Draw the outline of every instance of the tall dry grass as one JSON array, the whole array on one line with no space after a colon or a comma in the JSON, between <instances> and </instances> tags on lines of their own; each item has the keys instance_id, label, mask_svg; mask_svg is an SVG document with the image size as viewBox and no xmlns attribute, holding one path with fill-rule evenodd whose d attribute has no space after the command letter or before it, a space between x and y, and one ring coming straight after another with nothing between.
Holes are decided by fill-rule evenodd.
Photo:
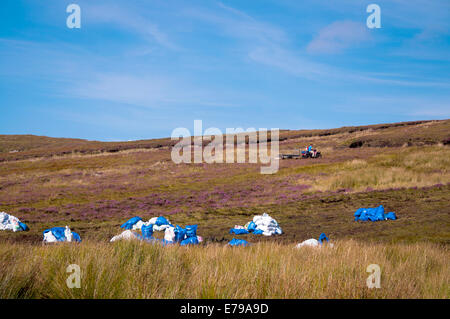
<instances>
[{"instance_id":1,"label":"tall dry grass","mask_svg":"<svg viewBox=\"0 0 450 319\"><path fill-rule=\"evenodd\" d=\"M324 167L324 174L317 177L312 185L312 190L331 191L344 188L356 191L363 191L368 188L377 189L408 187L420 187L431 186L437 184L445 184L450 182L450 148L443 146L434 146L419 148L414 147L407 150L399 151L393 153L381 154L366 160L356 159L333 165L329 167ZM379 150L383 153L383 148Z\"/></svg>"},{"instance_id":2,"label":"tall dry grass","mask_svg":"<svg viewBox=\"0 0 450 319\"><path fill-rule=\"evenodd\" d=\"M428 243L397 244L364 243L353 241L341 241L330 247L318 249L308 248L297 249L293 246L270 243L261 243L248 247L231 247L215 244L204 247L166 247L139 242L119 242L112 244L87 242L77 245L66 244L47 246L34 246L22 244L0 244L0 298L449 298L450 270L448 264L450 255L447 247ZM369 289L365 283L369 274L365 271L369 264L378 264L381 268L381 288ZM66 271L68 264L78 264L81 268L81 288L69 289L65 282L69 275Z\"/></svg>"}]
</instances>

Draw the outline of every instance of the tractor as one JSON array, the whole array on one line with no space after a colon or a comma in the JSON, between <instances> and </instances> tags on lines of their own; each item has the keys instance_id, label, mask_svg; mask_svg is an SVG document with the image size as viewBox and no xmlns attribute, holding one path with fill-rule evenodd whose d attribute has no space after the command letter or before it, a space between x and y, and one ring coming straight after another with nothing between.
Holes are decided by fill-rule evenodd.
<instances>
[{"instance_id":1,"label":"tractor","mask_svg":"<svg viewBox=\"0 0 450 319\"><path fill-rule=\"evenodd\" d=\"M320 158L322 157L321 152L315 149L310 152L306 151L301 151L301 158Z\"/></svg>"}]
</instances>

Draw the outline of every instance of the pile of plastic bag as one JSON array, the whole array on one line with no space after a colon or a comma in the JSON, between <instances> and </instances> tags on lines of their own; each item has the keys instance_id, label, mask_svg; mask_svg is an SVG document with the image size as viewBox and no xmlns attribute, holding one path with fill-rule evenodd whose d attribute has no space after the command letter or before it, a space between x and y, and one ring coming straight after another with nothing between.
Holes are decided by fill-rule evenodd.
<instances>
[{"instance_id":1,"label":"pile of plastic bag","mask_svg":"<svg viewBox=\"0 0 450 319\"><path fill-rule=\"evenodd\" d=\"M329 242L329 240L325 233L321 233L318 240L317 240L313 238L306 240L296 245L296 248L300 248L305 246L316 247L322 247L323 243L324 245L324 240L327 244ZM331 247L333 247L333 244L332 243L328 244Z\"/></svg>"},{"instance_id":2,"label":"pile of plastic bag","mask_svg":"<svg viewBox=\"0 0 450 319\"><path fill-rule=\"evenodd\" d=\"M201 236L197 236L197 225L188 225L184 228L178 225L174 226L164 216L150 218L149 222L143 222L140 217L134 217L124 223L121 227L127 229L119 235L113 237L110 241L113 242L122 239L133 239L144 240L148 242L159 242L163 244L174 244L178 243L182 246L199 244L203 240ZM158 239L153 237L153 231L164 231L164 239ZM140 230L142 234L140 234L131 230Z\"/></svg>"},{"instance_id":3,"label":"pile of plastic bag","mask_svg":"<svg viewBox=\"0 0 450 319\"><path fill-rule=\"evenodd\" d=\"M78 233L74 232L72 232L68 226L64 226L66 227L54 227L43 231L43 241L47 243L62 242L81 242L81 239Z\"/></svg>"},{"instance_id":4,"label":"pile of plastic bag","mask_svg":"<svg viewBox=\"0 0 450 319\"><path fill-rule=\"evenodd\" d=\"M373 208L361 208L357 210L354 214L355 218L355 221L375 221L392 220L396 220L397 218L394 212L390 212L386 214L383 206L381 204L379 207Z\"/></svg>"},{"instance_id":5,"label":"pile of plastic bag","mask_svg":"<svg viewBox=\"0 0 450 319\"><path fill-rule=\"evenodd\" d=\"M235 225L234 228L230 229L230 234L235 234L237 235L242 234L246 234L251 233L255 235L259 235L261 234L265 236L280 235L282 234L282 230L277 221L270 216L266 212L262 215L258 215L254 216L253 220L249 222L244 226Z\"/></svg>"},{"instance_id":6,"label":"pile of plastic bag","mask_svg":"<svg viewBox=\"0 0 450 319\"><path fill-rule=\"evenodd\" d=\"M174 227L170 222L169 220L162 216L156 217L151 218L148 222L144 222L141 217L136 216L132 218L126 222L120 227L129 230L141 230L142 227L152 225L153 229L153 231L163 231L167 228L170 227Z\"/></svg>"},{"instance_id":7,"label":"pile of plastic bag","mask_svg":"<svg viewBox=\"0 0 450 319\"><path fill-rule=\"evenodd\" d=\"M10 215L4 212L0 212L0 230L12 230L13 232L22 231L28 231L29 229L27 225L21 222L20 221L17 217Z\"/></svg>"}]
</instances>

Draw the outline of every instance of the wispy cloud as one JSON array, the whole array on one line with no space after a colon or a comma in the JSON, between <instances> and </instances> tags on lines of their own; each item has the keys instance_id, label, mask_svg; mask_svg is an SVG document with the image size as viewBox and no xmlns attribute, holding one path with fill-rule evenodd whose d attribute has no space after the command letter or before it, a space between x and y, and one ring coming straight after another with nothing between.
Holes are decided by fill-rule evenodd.
<instances>
[{"instance_id":1,"label":"wispy cloud","mask_svg":"<svg viewBox=\"0 0 450 319\"><path fill-rule=\"evenodd\" d=\"M325 65L312 62L306 58L293 54L291 51L283 49L277 46L273 46L271 47L260 47L249 52L249 58L254 61L265 65L277 68L292 75L309 79L316 79L335 73L336 71Z\"/></svg>"},{"instance_id":2,"label":"wispy cloud","mask_svg":"<svg viewBox=\"0 0 450 319\"><path fill-rule=\"evenodd\" d=\"M202 116L215 126L296 127L309 119L314 127L352 124L347 121L367 119L385 121L424 116L446 116L449 105L449 40L448 0L378 0L382 10L382 29L367 30L365 26L367 1L341 0L268 1L230 2L163 0L144 1L140 0L76 0L82 9L82 30L67 29L65 23L65 4L38 4L11 0L5 3L8 19L2 19L2 38L0 42L0 108L9 110L2 113L5 128L12 132L28 132L29 122L38 127L52 127L58 135L106 136L116 125L123 132L116 135L148 137L150 127L167 134L171 126L189 125L192 119ZM355 101L354 96L386 96L385 100ZM336 105L346 106L348 101L348 113L341 115ZM23 114L27 114L30 122L16 121ZM64 113L64 124L55 124ZM41 113L42 107L49 107L45 117ZM97 118L105 124L100 129L96 123ZM78 122L69 128L72 119Z\"/></svg>"},{"instance_id":3,"label":"wispy cloud","mask_svg":"<svg viewBox=\"0 0 450 319\"><path fill-rule=\"evenodd\" d=\"M118 74L98 73L96 74L91 74L91 78L76 84L69 88L66 93L77 98L95 99L150 108L160 108L169 106L173 104L178 105L190 105L210 107L232 107L239 106L234 103L230 102L222 95L217 92L202 89L175 79L173 77L137 75L125 74Z\"/></svg>"},{"instance_id":4,"label":"wispy cloud","mask_svg":"<svg viewBox=\"0 0 450 319\"><path fill-rule=\"evenodd\" d=\"M437 30L430 28L426 28L417 33L414 37L404 40L401 47L392 51L393 56L400 56L423 60L438 61L450 61L450 57L446 43L449 39L449 35Z\"/></svg>"},{"instance_id":5,"label":"wispy cloud","mask_svg":"<svg viewBox=\"0 0 450 319\"><path fill-rule=\"evenodd\" d=\"M450 117L450 104L446 104L448 105L446 106L426 107L418 109L412 110L409 114L410 116L414 116L429 117L443 119L449 119Z\"/></svg>"},{"instance_id":6,"label":"wispy cloud","mask_svg":"<svg viewBox=\"0 0 450 319\"><path fill-rule=\"evenodd\" d=\"M417 95L413 97L409 96L391 96L387 95L379 96L368 95L366 96L351 97L347 99L345 103L340 103L340 105L336 106L340 112L349 113L378 114L388 112L404 116L419 118L450 118L450 100L444 96L434 97L428 97L425 95Z\"/></svg>"},{"instance_id":7,"label":"wispy cloud","mask_svg":"<svg viewBox=\"0 0 450 319\"><path fill-rule=\"evenodd\" d=\"M160 77L155 78L147 77L140 77L121 74L95 74L94 78L88 79L70 88L68 92L77 97L81 98L96 99L120 103L154 107L159 103L169 96L168 87L168 81Z\"/></svg>"},{"instance_id":8,"label":"wispy cloud","mask_svg":"<svg viewBox=\"0 0 450 319\"><path fill-rule=\"evenodd\" d=\"M184 15L197 20L202 21L219 28L220 32L226 35L237 39L241 39L247 41L251 44L260 43L264 43L268 44L273 43L280 43L288 41L288 37L282 29L272 24L259 21L244 12L223 4L219 2L214 9L207 9L194 7L183 9L183 15Z\"/></svg>"},{"instance_id":9,"label":"wispy cloud","mask_svg":"<svg viewBox=\"0 0 450 319\"><path fill-rule=\"evenodd\" d=\"M342 52L346 49L371 40L371 36L366 26L362 22L346 21L336 21L320 30L318 34L307 46L307 51L310 53L317 53L334 54Z\"/></svg>"},{"instance_id":10,"label":"wispy cloud","mask_svg":"<svg viewBox=\"0 0 450 319\"><path fill-rule=\"evenodd\" d=\"M166 33L162 31L158 25L138 13L134 10L129 8L125 5L119 4L115 4L101 5L89 3L83 5L83 13L85 16L87 23L94 25L101 24L111 26L115 26L138 35L150 42L155 42L167 48L173 49L177 49L180 47L171 41Z\"/></svg>"},{"instance_id":11,"label":"wispy cloud","mask_svg":"<svg viewBox=\"0 0 450 319\"><path fill-rule=\"evenodd\" d=\"M450 83L445 79L423 79L419 80L406 77L404 75L396 73L367 73L340 68L322 63L316 63L305 57L277 47L267 48L257 48L249 53L250 59L261 64L279 69L294 76L320 82L330 82L341 83L342 81L350 83L369 83L388 86L421 87L437 87L446 88L450 87Z\"/></svg>"},{"instance_id":12,"label":"wispy cloud","mask_svg":"<svg viewBox=\"0 0 450 319\"><path fill-rule=\"evenodd\" d=\"M246 40L241 43L241 50L246 51L249 59L254 62L277 69L297 77L324 82L333 81L342 81L362 83L370 83L388 86L431 87L435 86L442 87L449 87L447 81L439 79L426 81L422 81L409 78L406 74L401 74L385 72L384 75L375 75L371 72L367 73L350 68L337 67L325 62L314 62L314 55L318 53L325 54L332 54L343 53L348 49L361 46L369 42L374 43L374 39L363 22L347 21L336 21L319 30L316 37L306 45L304 50L292 49L291 40L286 32L277 26L257 20L244 12L219 3L217 7L223 10L210 11L192 9L187 11L190 16L201 20L220 28L221 32L232 38Z\"/></svg>"},{"instance_id":13,"label":"wispy cloud","mask_svg":"<svg viewBox=\"0 0 450 319\"><path fill-rule=\"evenodd\" d=\"M167 74L153 71L151 67L147 68L131 67L125 62L120 62L120 57L116 59L115 67L109 72L105 70L103 58L69 44L61 43L50 43L5 39L0 38L0 77L19 80L24 78L35 79L34 84L39 90L40 94L48 96L107 101L127 105L133 105L148 108L159 108L174 105L193 105L201 107L236 107L241 105L228 97L235 97L237 93L224 90L218 90L213 87L203 87L173 73ZM20 65L25 68L18 69L16 65ZM245 95L239 92L240 97ZM34 52L30 57L29 52ZM45 87L40 86L45 82ZM112 63L106 63L107 67ZM83 55L83 59L78 58Z\"/></svg>"}]
</instances>

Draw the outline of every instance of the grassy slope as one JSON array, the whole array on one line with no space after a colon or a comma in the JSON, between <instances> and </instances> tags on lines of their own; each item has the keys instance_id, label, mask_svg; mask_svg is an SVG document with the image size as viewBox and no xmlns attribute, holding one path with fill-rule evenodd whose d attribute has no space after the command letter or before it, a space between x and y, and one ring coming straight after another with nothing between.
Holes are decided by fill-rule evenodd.
<instances>
[{"instance_id":1,"label":"grassy slope","mask_svg":"<svg viewBox=\"0 0 450 319\"><path fill-rule=\"evenodd\" d=\"M396 240L449 242L449 208L450 152L449 147L436 145L447 136L450 126L450 121L405 123L367 127L315 131L289 132L289 138L281 142L281 153L312 142L324 152L324 158L317 160L281 160L279 173L271 175L260 175L259 170L260 164L186 164L176 165L170 161L170 149L165 147L86 155L67 155L0 163L0 209L11 213L30 225L31 231L27 233L0 233L0 239L16 241L40 242L43 230L51 226L67 224L86 238L106 241L118 232L118 226L129 217L139 215L145 219L163 214L168 215L173 223L186 224L199 223L199 233L209 241L222 241L232 238L226 233L235 224L243 225L256 214L268 212L282 224L285 234L274 240L291 242L317 236L322 230L334 238L361 238L378 241ZM383 203L387 210L397 212L399 221L378 223L352 223L353 213L357 208L376 206ZM404 147L373 147L349 148L351 141L370 137L371 141L398 141L402 143L405 135L416 142L426 137L434 141L435 145ZM261 238L246 236L252 241Z\"/></svg>"},{"instance_id":2,"label":"grassy slope","mask_svg":"<svg viewBox=\"0 0 450 319\"><path fill-rule=\"evenodd\" d=\"M346 147L358 140L369 146L400 146L405 144L412 145L435 144L441 142L448 142L450 138L448 130L450 119L440 121L421 121L346 127L333 129L311 130L280 130L280 140L289 142L295 139L304 138L310 139L326 137L350 137L350 139L342 141L339 146ZM122 142L104 142L65 138L54 138L42 136L24 135L0 135L0 161L15 160L72 154L85 154L112 153L132 149L154 149L173 146L176 142L168 138ZM377 135L375 139L369 138L373 134ZM366 137L360 138L361 134Z\"/></svg>"},{"instance_id":3,"label":"grassy slope","mask_svg":"<svg viewBox=\"0 0 450 319\"><path fill-rule=\"evenodd\" d=\"M388 124L327 130L283 131L280 152L290 152L311 143L323 152L324 158L316 160L281 160L279 173L271 175L260 175L260 164L173 164L170 158L169 139L119 143L110 143L23 136L0 136L0 209L15 215L30 226L30 232L0 232L0 252L0 298L111 297L194 297L199 298L266 297L285 298L316 297L368 298L372 297L407 298L449 298L448 247L450 240L450 151L444 142L449 138L450 121ZM147 219L153 216L166 215L174 224L199 224L199 234L205 238L206 247L161 247L136 243L106 243L121 230L118 225L135 214ZM232 238L227 231L235 224L243 225L255 215L267 212L278 220L284 231L282 236L268 238L249 235L239 236L252 242L263 241L247 249L228 249L222 244ZM41 247L42 231L48 227L65 225L80 233L85 242L79 246L67 245ZM353 212L360 207L372 207L380 204L399 215L397 221L359 223L353 221ZM295 251L292 244L316 236L324 231L337 245L336 249ZM67 290L65 267L71 263L80 264L84 272L81 290ZM371 262L382 266L382 290L370 290L365 287L366 268ZM362 147L348 148L360 140ZM24 151L10 153L15 148Z\"/></svg>"}]
</instances>

